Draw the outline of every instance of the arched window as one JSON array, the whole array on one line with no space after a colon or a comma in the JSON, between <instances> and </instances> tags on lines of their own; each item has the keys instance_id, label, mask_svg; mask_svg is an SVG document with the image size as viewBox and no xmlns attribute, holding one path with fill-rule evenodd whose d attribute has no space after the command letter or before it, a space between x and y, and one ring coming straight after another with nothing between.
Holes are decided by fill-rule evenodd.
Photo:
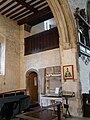
<instances>
[{"instance_id":1,"label":"arched window","mask_svg":"<svg viewBox=\"0 0 90 120\"><path fill-rule=\"evenodd\" d=\"M0 75L4 75L5 73L5 38L0 32Z\"/></svg>"}]
</instances>

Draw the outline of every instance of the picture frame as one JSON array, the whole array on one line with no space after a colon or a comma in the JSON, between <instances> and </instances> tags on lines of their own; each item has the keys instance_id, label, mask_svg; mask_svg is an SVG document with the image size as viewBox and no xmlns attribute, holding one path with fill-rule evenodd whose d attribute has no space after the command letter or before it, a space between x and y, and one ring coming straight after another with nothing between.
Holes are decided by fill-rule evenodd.
<instances>
[{"instance_id":1,"label":"picture frame","mask_svg":"<svg viewBox=\"0 0 90 120\"><path fill-rule=\"evenodd\" d=\"M64 66L63 67L63 76L64 80L74 80L74 72L73 65L66 65Z\"/></svg>"}]
</instances>

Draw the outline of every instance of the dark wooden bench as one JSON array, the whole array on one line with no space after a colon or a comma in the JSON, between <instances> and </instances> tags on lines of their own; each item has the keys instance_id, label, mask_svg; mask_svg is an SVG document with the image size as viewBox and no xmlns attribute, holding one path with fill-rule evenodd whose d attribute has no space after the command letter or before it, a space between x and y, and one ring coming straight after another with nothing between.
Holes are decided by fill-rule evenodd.
<instances>
[{"instance_id":1,"label":"dark wooden bench","mask_svg":"<svg viewBox=\"0 0 90 120\"><path fill-rule=\"evenodd\" d=\"M15 95L17 96L12 96L1 98L0 99L0 120L4 120L2 119L6 120L10 120L10 118L16 115L21 113L25 110L30 106L30 96L26 95Z\"/></svg>"}]
</instances>

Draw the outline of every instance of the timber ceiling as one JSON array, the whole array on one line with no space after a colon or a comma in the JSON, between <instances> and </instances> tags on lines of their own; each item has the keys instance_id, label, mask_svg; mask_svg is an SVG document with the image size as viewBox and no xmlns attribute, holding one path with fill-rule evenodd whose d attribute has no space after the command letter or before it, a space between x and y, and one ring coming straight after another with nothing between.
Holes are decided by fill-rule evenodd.
<instances>
[{"instance_id":1,"label":"timber ceiling","mask_svg":"<svg viewBox=\"0 0 90 120\"><path fill-rule=\"evenodd\" d=\"M49 19L53 17L53 15L49 7L47 2L45 1L47 0L0 0L0 14L6 16L6 17L15 21L18 21L16 22L20 25L25 24L30 24L28 25L33 26L44 21L45 20Z\"/></svg>"}]
</instances>

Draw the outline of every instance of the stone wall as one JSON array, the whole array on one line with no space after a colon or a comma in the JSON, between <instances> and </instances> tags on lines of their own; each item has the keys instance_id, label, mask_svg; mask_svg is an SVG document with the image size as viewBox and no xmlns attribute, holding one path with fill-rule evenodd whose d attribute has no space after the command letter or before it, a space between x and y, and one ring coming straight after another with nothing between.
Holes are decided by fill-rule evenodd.
<instances>
[{"instance_id":1,"label":"stone wall","mask_svg":"<svg viewBox=\"0 0 90 120\"><path fill-rule=\"evenodd\" d=\"M86 6L87 8L87 1L89 0L68 0L72 13L73 14L78 6L81 10L82 9L86 8L86 10L87 10Z\"/></svg>"},{"instance_id":2,"label":"stone wall","mask_svg":"<svg viewBox=\"0 0 90 120\"><path fill-rule=\"evenodd\" d=\"M22 70L24 70L21 74L22 79L21 77L21 79L24 83L21 83L21 86L22 88L26 86L25 84L26 84L26 73L27 71L32 69L33 70L37 70L37 71L42 68L53 66L60 66L61 65L60 62L60 56L59 49L55 49L47 51L34 54L25 56L23 59L24 66L23 67L24 69Z\"/></svg>"},{"instance_id":3,"label":"stone wall","mask_svg":"<svg viewBox=\"0 0 90 120\"><path fill-rule=\"evenodd\" d=\"M20 54L19 49L20 51L19 44L20 46L19 41L19 26L14 22L8 19L7 18L0 15L0 34L2 34L5 38L6 44L5 49L6 47L5 56L5 73L4 75L0 75L0 92L11 90L16 89L18 89L19 85L20 75L19 77L20 69L20 56L19 52Z\"/></svg>"},{"instance_id":4,"label":"stone wall","mask_svg":"<svg viewBox=\"0 0 90 120\"><path fill-rule=\"evenodd\" d=\"M80 116L82 115L82 111L81 106L82 108L81 101L80 90L79 75L77 69L77 59L76 55L77 53L76 44L75 40L77 39L74 29L75 30L73 22L74 24L74 19L72 21L72 17L75 11L76 7L80 7L80 9L84 7L86 7L86 1L84 0L80 1L82 0L75 1L77 0L69 0L69 3L71 11L70 13L67 2L64 0L60 0L56 1L52 0L47 0L50 5L51 3L51 6L53 13L54 14L58 29L60 38L60 45L61 45L60 49L58 49L42 52L35 54L30 55L23 57L23 53L22 56L22 61L24 65L23 67L23 71L20 76L22 76L21 81L21 87L25 87L26 81L26 72L30 70L37 70L37 71L42 68L53 66L56 66L61 65L61 70L64 70L62 69L64 65L69 65L69 64L74 66L74 80L71 80L63 81L63 77L62 78L63 86L63 90L67 90L74 91L75 93L75 99L74 97L71 101L70 99L70 110L71 114L76 116ZM71 46L72 48L70 48L70 39L71 41ZM75 46L72 43L74 43L75 41ZM72 16L71 16L71 12L72 12ZM63 47L62 49L61 51L61 47ZM75 48L73 48L74 46ZM61 74L63 75L63 73ZM53 4L54 3L56 4ZM23 45L23 42L22 43ZM73 106L74 105L76 106Z\"/></svg>"}]
</instances>

